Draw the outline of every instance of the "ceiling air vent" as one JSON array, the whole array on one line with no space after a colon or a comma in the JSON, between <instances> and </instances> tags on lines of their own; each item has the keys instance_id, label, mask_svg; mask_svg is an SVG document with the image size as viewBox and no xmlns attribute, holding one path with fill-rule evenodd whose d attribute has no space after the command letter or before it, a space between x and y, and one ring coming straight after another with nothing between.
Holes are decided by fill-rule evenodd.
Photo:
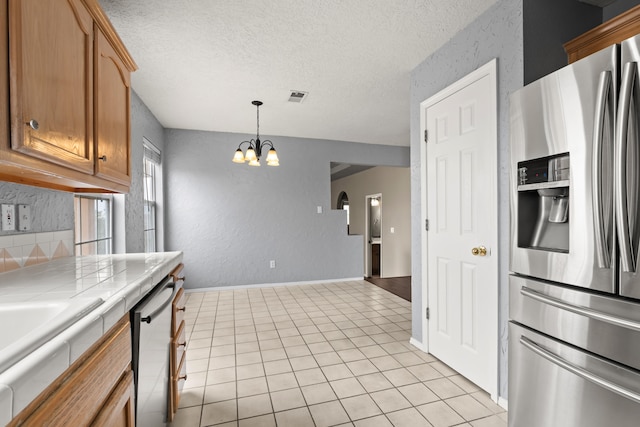
<instances>
[{"instance_id":1,"label":"ceiling air vent","mask_svg":"<svg viewBox=\"0 0 640 427\"><path fill-rule=\"evenodd\" d=\"M288 100L290 102L296 103L300 103L304 101L308 95L308 92L298 91L291 91L290 96Z\"/></svg>"}]
</instances>

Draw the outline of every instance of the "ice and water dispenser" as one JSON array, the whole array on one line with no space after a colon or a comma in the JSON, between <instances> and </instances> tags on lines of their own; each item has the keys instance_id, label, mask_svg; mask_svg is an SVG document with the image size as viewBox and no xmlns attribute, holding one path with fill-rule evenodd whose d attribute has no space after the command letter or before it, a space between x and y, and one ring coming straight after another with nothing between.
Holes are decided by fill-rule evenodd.
<instances>
[{"instance_id":1,"label":"ice and water dispenser","mask_svg":"<svg viewBox=\"0 0 640 427\"><path fill-rule=\"evenodd\" d=\"M518 247L558 252L569 252L569 218L570 170L569 153L518 162L517 166L518 198L518 212L517 216L518 226Z\"/></svg>"}]
</instances>

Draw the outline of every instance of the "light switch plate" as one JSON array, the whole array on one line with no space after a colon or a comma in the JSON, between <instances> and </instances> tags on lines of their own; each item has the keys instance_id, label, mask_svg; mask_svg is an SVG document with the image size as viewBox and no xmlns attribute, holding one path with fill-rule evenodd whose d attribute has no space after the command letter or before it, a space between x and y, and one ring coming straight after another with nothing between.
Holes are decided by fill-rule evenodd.
<instances>
[{"instance_id":1,"label":"light switch plate","mask_svg":"<svg viewBox=\"0 0 640 427\"><path fill-rule=\"evenodd\" d=\"M2 220L1 223L2 227L2 231L11 231L15 230L15 222L16 224L15 215L15 205L11 204L2 204L1 207Z\"/></svg>"},{"instance_id":2,"label":"light switch plate","mask_svg":"<svg viewBox=\"0 0 640 427\"><path fill-rule=\"evenodd\" d=\"M27 231L31 230L31 214L30 205L20 204L18 205L19 231Z\"/></svg>"}]
</instances>

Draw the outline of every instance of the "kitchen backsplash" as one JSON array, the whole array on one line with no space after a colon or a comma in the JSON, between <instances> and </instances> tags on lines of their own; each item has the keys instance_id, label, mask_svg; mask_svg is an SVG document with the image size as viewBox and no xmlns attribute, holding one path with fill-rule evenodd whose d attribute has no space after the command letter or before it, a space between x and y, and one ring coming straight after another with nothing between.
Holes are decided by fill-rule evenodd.
<instances>
[{"instance_id":1,"label":"kitchen backsplash","mask_svg":"<svg viewBox=\"0 0 640 427\"><path fill-rule=\"evenodd\" d=\"M66 230L62 231L34 233L4 236L0 236L0 273L17 269L49 261L57 258L71 256L74 254L74 246L73 241L74 237L73 230Z\"/></svg>"}]
</instances>

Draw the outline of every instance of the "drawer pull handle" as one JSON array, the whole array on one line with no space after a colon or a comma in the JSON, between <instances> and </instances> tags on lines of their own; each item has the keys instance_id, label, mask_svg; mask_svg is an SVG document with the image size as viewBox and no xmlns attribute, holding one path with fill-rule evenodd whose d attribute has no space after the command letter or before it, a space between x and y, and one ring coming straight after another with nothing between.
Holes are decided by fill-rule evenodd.
<instances>
[{"instance_id":1,"label":"drawer pull handle","mask_svg":"<svg viewBox=\"0 0 640 427\"><path fill-rule=\"evenodd\" d=\"M180 307L182 308L178 308L177 311L181 311L186 312L186 307Z\"/></svg>"},{"instance_id":2,"label":"drawer pull handle","mask_svg":"<svg viewBox=\"0 0 640 427\"><path fill-rule=\"evenodd\" d=\"M37 120L33 119L26 123L34 130L38 130L39 128L39 124Z\"/></svg>"},{"instance_id":3,"label":"drawer pull handle","mask_svg":"<svg viewBox=\"0 0 640 427\"><path fill-rule=\"evenodd\" d=\"M179 376L177 379L178 381L183 380L185 380L186 382L187 378L187 374L183 375L185 376Z\"/></svg>"},{"instance_id":4,"label":"drawer pull handle","mask_svg":"<svg viewBox=\"0 0 640 427\"><path fill-rule=\"evenodd\" d=\"M178 343L178 348L182 347L186 347L186 342L182 342L184 343Z\"/></svg>"},{"instance_id":5,"label":"drawer pull handle","mask_svg":"<svg viewBox=\"0 0 640 427\"><path fill-rule=\"evenodd\" d=\"M560 367L574 374L603 388L618 394L630 400L640 403L640 395L633 391L625 388L593 373L579 366L573 364L539 345L526 337L521 336L519 342L524 346L533 352Z\"/></svg>"},{"instance_id":6,"label":"drawer pull handle","mask_svg":"<svg viewBox=\"0 0 640 427\"><path fill-rule=\"evenodd\" d=\"M101 156L98 159L104 162L108 161L107 160L107 156L105 155Z\"/></svg>"}]
</instances>

